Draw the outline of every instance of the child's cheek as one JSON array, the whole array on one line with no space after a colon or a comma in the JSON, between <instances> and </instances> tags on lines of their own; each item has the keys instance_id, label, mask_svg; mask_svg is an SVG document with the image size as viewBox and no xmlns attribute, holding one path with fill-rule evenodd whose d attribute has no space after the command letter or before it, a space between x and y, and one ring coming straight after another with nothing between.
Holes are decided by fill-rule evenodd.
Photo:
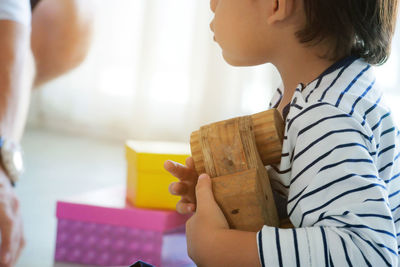
<instances>
[{"instance_id":1,"label":"child's cheek","mask_svg":"<svg viewBox=\"0 0 400 267\"><path fill-rule=\"evenodd\" d=\"M226 50L230 53L234 52L237 49L235 49L239 44L238 35L237 30L234 25L230 25L225 21L221 19L216 18L213 23L214 33L216 42L221 46L222 50Z\"/></svg>"}]
</instances>

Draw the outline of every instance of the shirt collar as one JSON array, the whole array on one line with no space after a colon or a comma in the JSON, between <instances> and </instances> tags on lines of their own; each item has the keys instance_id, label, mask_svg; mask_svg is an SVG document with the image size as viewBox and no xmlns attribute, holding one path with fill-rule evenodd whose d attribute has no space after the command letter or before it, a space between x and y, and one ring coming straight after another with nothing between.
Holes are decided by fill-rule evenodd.
<instances>
[{"instance_id":1,"label":"shirt collar","mask_svg":"<svg viewBox=\"0 0 400 267\"><path fill-rule=\"evenodd\" d=\"M324 76L328 75L341 68L347 65L349 65L351 64L359 58L360 57L352 56L348 56L334 63L324 71L314 80L310 83L310 84L316 81L317 81L317 87L321 82L324 77Z\"/></svg>"},{"instance_id":2,"label":"shirt collar","mask_svg":"<svg viewBox=\"0 0 400 267\"><path fill-rule=\"evenodd\" d=\"M350 66L354 62L359 59L359 57L353 56L348 56L334 63L324 71L315 79L306 86L304 84L300 83L297 87L295 94L299 91L305 93L304 91L308 91L312 88L317 89L324 78L330 74L346 66ZM270 108L276 108L280 103L283 97L284 91L283 83L277 90L274 95L270 104ZM292 101L284 107L283 112L283 116L285 120L289 112Z\"/></svg>"}]
</instances>

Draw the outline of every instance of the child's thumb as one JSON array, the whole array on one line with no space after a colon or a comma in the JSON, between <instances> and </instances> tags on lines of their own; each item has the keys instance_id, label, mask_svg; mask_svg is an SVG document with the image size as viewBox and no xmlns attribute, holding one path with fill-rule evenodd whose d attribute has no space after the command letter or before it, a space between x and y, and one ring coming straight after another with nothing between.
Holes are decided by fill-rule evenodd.
<instances>
[{"instance_id":1,"label":"child's thumb","mask_svg":"<svg viewBox=\"0 0 400 267\"><path fill-rule=\"evenodd\" d=\"M215 202L212 190L212 182L210 177L206 174L201 174L198 179L196 187L196 194L197 206L196 210L199 211L203 209L207 209L213 202Z\"/></svg>"}]
</instances>

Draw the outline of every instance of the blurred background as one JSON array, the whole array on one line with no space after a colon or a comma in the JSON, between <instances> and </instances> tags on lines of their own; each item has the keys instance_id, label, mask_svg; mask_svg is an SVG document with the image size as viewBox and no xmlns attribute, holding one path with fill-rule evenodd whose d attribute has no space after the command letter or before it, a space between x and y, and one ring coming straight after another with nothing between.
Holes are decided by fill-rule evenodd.
<instances>
[{"instance_id":1,"label":"blurred background","mask_svg":"<svg viewBox=\"0 0 400 267\"><path fill-rule=\"evenodd\" d=\"M92 47L86 61L78 68L34 92L29 122L30 127L43 127L76 133L122 140L127 138L161 140L188 141L191 131L208 122L242 114L248 114L267 109L272 92L281 82L276 70L270 64L254 67L238 68L230 66L223 61L219 46L211 40L213 35L208 27L212 17L208 1L182 0L115 0L111 2L106 0L95 0L94 4L96 21ZM392 57L384 66L376 70L388 93L396 97L387 99L395 99L400 92L400 37L398 33L394 41Z\"/></svg>"},{"instance_id":2,"label":"blurred background","mask_svg":"<svg viewBox=\"0 0 400 267\"><path fill-rule=\"evenodd\" d=\"M93 189L124 183L125 175L124 142L128 139L188 142L191 132L208 123L236 116L258 112L267 109L272 94L281 81L275 68L269 64L255 67L237 68L229 66L224 62L217 44L213 42L209 26L212 17L208 1L188 0L95 0L93 4L95 19L92 46L86 59L79 67L33 91L30 113L23 143L26 159L26 173L17 187L17 192L20 197L27 239L27 245L18 266L67 266L53 263L56 224L55 211L56 200ZM376 69L377 76L385 86L388 101L400 121L400 28L394 39L392 55L386 64Z\"/></svg>"}]
</instances>

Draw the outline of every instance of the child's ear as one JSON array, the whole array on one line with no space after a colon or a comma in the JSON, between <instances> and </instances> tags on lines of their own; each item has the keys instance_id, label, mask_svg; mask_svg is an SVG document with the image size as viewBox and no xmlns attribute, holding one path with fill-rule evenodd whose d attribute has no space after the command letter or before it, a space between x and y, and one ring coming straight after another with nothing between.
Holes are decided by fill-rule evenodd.
<instances>
[{"instance_id":1,"label":"child's ear","mask_svg":"<svg viewBox=\"0 0 400 267\"><path fill-rule=\"evenodd\" d=\"M267 20L268 24L273 24L277 22L283 21L287 18L291 16L293 13L295 8L294 4L295 6L294 0L269 0L271 5L270 7L272 12L271 11L270 15Z\"/></svg>"}]
</instances>

